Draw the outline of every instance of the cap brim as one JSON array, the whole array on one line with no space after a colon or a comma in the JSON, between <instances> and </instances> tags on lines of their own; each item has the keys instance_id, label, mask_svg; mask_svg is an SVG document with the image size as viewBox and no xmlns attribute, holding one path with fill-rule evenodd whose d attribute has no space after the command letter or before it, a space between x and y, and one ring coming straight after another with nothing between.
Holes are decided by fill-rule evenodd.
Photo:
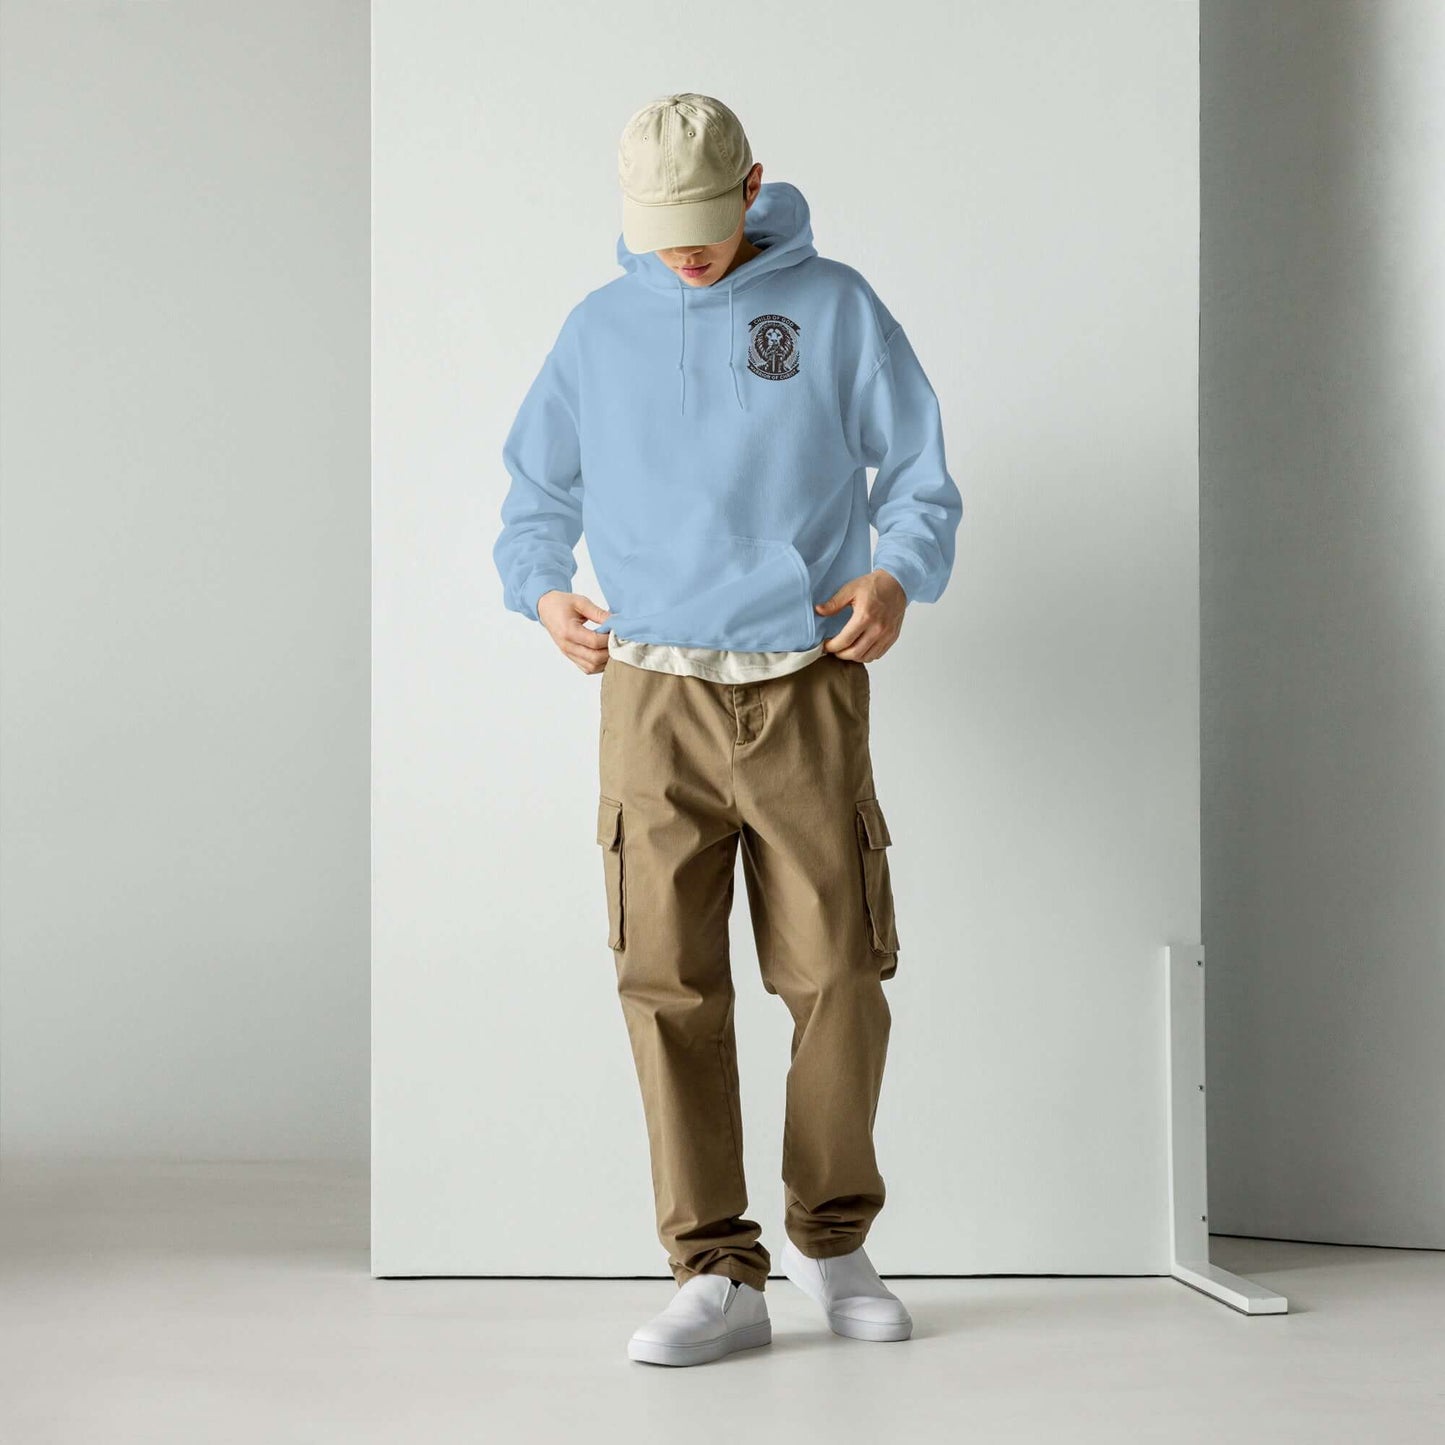
<instances>
[{"instance_id":1,"label":"cap brim","mask_svg":"<svg viewBox=\"0 0 1445 1445\"><path fill-rule=\"evenodd\" d=\"M630 251L642 253L678 247L712 245L726 240L735 233L743 216L743 185L740 181L738 186L720 195L706 200L665 205L643 205L623 194L623 240Z\"/></svg>"}]
</instances>

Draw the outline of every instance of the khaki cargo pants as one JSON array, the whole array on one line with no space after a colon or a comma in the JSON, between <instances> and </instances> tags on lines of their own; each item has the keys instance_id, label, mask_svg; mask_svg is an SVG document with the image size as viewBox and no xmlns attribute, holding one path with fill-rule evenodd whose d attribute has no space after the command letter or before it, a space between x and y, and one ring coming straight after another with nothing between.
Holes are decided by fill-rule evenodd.
<instances>
[{"instance_id":1,"label":"khaki cargo pants","mask_svg":"<svg viewBox=\"0 0 1445 1445\"><path fill-rule=\"evenodd\" d=\"M739 843L764 988L782 998L794 1021L782 1158L787 1234L803 1253L820 1258L846 1253L862 1244L885 1198L872 1138L891 1020L882 982L896 972L898 945L886 849L891 841L874 787L869 748L868 666L826 653L797 672L748 684L721 683L609 661L601 681L599 841L620 999L640 1085L648 1134L658 1233L677 1283L713 1271L763 1289L771 1267L758 1224L747 1218L728 927Z\"/></svg>"}]
</instances>

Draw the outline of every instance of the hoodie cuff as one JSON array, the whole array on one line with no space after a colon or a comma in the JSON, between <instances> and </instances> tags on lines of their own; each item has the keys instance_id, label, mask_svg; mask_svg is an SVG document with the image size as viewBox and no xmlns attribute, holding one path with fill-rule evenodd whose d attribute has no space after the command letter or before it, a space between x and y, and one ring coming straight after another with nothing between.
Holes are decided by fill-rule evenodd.
<instances>
[{"instance_id":1,"label":"hoodie cuff","mask_svg":"<svg viewBox=\"0 0 1445 1445\"><path fill-rule=\"evenodd\" d=\"M521 592L521 598L527 615L533 620L540 620L537 611L537 603L541 596L552 590L571 591L571 578L559 573L535 573L524 585Z\"/></svg>"},{"instance_id":2,"label":"hoodie cuff","mask_svg":"<svg viewBox=\"0 0 1445 1445\"><path fill-rule=\"evenodd\" d=\"M880 547L874 556L873 567L887 572L897 580L904 590L906 599L910 602L914 601L924 589L925 569L916 559L902 552L890 551Z\"/></svg>"}]
</instances>

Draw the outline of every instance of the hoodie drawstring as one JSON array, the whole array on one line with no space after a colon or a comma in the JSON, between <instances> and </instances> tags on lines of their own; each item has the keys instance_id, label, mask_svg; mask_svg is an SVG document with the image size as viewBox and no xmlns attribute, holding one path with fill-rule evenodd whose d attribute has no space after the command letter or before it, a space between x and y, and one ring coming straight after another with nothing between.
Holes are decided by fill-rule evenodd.
<instances>
[{"instance_id":1,"label":"hoodie drawstring","mask_svg":"<svg viewBox=\"0 0 1445 1445\"><path fill-rule=\"evenodd\" d=\"M680 305L681 329L681 345L678 366L680 381L680 411L685 412L685 364L686 328L686 303L684 283L678 278L678 290Z\"/></svg>"},{"instance_id":2,"label":"hoodie drawstring","mask_svg":"<svg viewBox=\"0 0 1445 1445\"><path fill-rule=\"evenodd\" d=\"M685 413L686 384L685 373L686 341L686 285L678 278L678 292L680 307L680 347L678 365L680 388L680 411ZM728 286L728 301L729 305L728 324L729 347L727 364L732 380L736 403L740 411L746 409L741 394L736 367L733 360L734 340L734 287Z\"/></svg>"},{"instance_id":3,"label":"hoodie drawstring","mask_svg":"<svg viewBox=\"0 0 1445 1445\"><path fill-rule=\"evenodd\" d=\"M733 311L734 287L730 286L728 291L729 303L729 314L728 323L729 345L728 366L732 377L734 390L739 410L745 410L740 391L737 373L733 360L733 344L734 340L733 321Z\"/></svg>"}]
</instances>

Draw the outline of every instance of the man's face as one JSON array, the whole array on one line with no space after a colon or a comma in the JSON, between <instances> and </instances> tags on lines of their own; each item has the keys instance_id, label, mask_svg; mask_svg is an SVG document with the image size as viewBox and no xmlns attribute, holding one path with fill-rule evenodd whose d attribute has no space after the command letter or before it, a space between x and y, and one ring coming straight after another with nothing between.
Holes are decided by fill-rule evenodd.
<instances>
[{"instance_id":1,"label":"man's face","mask_svg":"<svg viewBox=\"0 0 1445 1445\"><path fill-rule=\"evenodd\" d=\"M665 248L655 253L663 263L687 284L696 287L707 287L723 277L739 260L739 252L744 246L746 213L758 196L762 182L762 164L756 162L745 179L744 202L735 232L723 242L706 245ZM747 253L740 260L747 260L757 250L748 243Z\"/></svg>"},{"instance_id":2,"label":"man's face","mask_svg":"<svg viewBox=\"0 0 1445 1445\"><path fill-rule=\"evenodd\" d=\"M722 242L704 246L686 246L659 250L656 254L663 263L687 284L696 287L704 287L712 284L727 272L741 244L744 234L744 224L741 218L734 234Z\"/></svg>"}]
</instances>

